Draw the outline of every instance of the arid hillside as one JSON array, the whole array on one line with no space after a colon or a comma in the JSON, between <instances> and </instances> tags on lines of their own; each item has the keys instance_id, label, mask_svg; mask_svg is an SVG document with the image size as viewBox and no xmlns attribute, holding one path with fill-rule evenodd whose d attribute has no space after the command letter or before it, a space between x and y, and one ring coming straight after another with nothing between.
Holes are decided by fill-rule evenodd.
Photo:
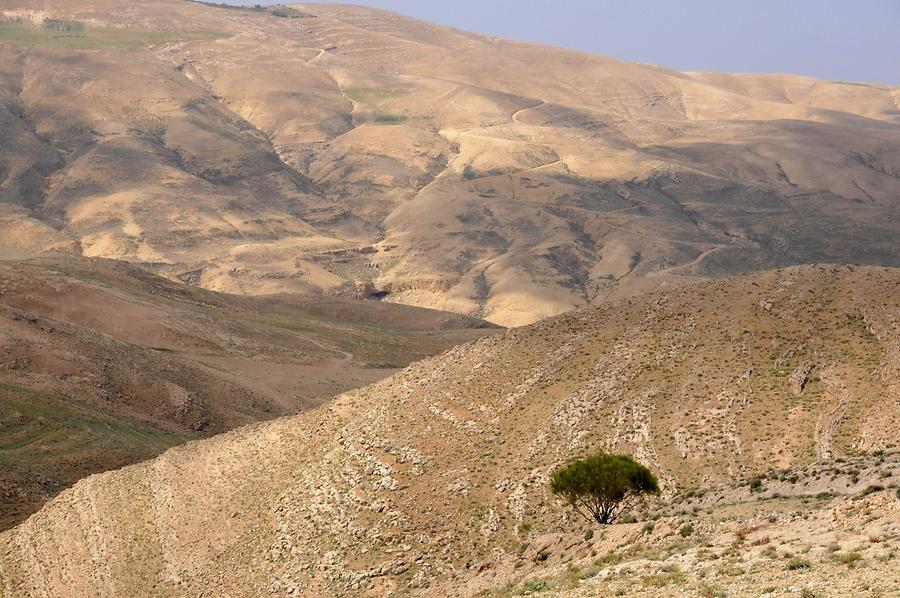
<instances>
[{"instance_id":1,"label":"arid hillside","mask_svg":"<svg viewBox=\"0 0 900 598\"><path fill-rule=\"evenodd\" d=\"M845 595L894 589L900 521L895 487L900 480L897 447L900 442L900 269L813 265L705 282L580 310L460 346L313 410L173 448L155 460L82 480L14 530L0 534L0 584L7 598L28 596L343 595L505 595L547 589L578 596L590 594L712 595L725 585L733 596L786 595L827 579ZM631 453L659 474L664 498L637 511L639 521L585 534L586 524L547 491L548 473L568 459L599 448Z\"/></svg>"},{"instance_id":2,"label":"arid hillside","mask_svg":"<svg viewBox=\"0 0 900 598\"><path fill-rule=\"evenodd\" d=\"M900 89L884 85L826 81L797 76L690 73L458 31L375 10L343 5L316 5L258 9L226 8L179 0L4 0L0 13L0 253L16 257L49 250L139 262L168 276L210 289L250 294L285 292L338 295L376 294L394 302L444 309L508 325L524 324L580 306L695 279L794 264L825 262L900 265Z\"/></svg>"},{"instance_id":3,"label":"arid hillside","mask_svg":"<svg viewBox=\"0 0 900 598\"><path fill-rule=\"evenodd\" d=\"M22 262L0 262L0 530L20 521L52 496L86 475L151 458L173 445L250 423L295 413L332 398L335 394L379 380L411 362L497 330L487 323L460 315L370 301L289 296L237 297L188 287L145 272L131 265L98 259L53 258Z\"/></svg>"}]
</instances>

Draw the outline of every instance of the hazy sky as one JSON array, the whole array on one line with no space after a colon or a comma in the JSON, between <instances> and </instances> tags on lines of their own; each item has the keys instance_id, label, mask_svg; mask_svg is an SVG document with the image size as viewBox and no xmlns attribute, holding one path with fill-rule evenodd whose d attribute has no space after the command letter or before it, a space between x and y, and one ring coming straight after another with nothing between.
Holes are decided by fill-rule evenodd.
<instances>
[{"instance_id":1,"label":"hazy sky","mask_svg":"<svg viewBox=\"0 0 900 598\"><path fill-rule=\"evenodd\" d=\"M568 47L632 61L655 63L680 70L710 70L744 72L788 72L838 80L877 82L900 84L900 0L458 0L360 0L352 3L384 8L438 23L489 34Z\"/></svg>"}]
</instances>

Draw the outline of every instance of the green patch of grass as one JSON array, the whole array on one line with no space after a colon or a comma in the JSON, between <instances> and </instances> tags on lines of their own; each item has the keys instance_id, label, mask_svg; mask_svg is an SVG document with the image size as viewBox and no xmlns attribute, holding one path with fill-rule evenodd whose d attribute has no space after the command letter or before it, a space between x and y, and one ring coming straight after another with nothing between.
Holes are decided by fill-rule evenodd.
<instances>
[{"instance_id":1,"label":"green patch of grass","mask_svg":"<svg viewBox=\"0 0 900 598\"><path fill-rule=\"evenodd\" d=\"M119 451L152 457L170 447L184 443L192 438L166 432L134 420L85 405L62 396L28 389L0 382L0 463L21 466L51 464L56 459L76 457L79 453L91 451Z\"/></svg>"},{"instance_id":2,"label":"green patch of grass","mask_svg":"<svg viewBox=\"0 0 900 598\"><path fill-rule=\"evenodd\" d=\"M275 17L290 18L316 18L316 15L304 12L289 6L282 5L266 6L258 4L246 5L240 5L211 2L200 0L189 0L197 3L212 7L236 11L260 13L267 13Z\"/></svg>"},{"instance_id":3,"label":"green patch of grass","mask_svg":"<svg viewBox=\"0 0 900 598\"><path fill-rule=\"evenodd\" d=\"M408 92L401 90L359 87L361 88L349 88L344 90L344 94L350 99L358 103L370 106L374 106L381 102L386 100L404 96Z\"/></svg>"},{"instance_id":4,"label":"green patch of grass","mask_svg":"<svg viewBox=\"0 0 900 598\"><path fill-rule=\"evenodd\" d=\"M644 576L640 580L643 586L650 587L661 588L670 585L679 585L685 581L685 574L680 571L673 571L669 572L661 572Z\"/></svg>"},{"instance_id":5,"label":"green patch of grass","mask_svg":"<svg viewBox=\"0 0 900 598\"><path fill-rule=\"evenodd\" d=\"M609 552L597 560L595 564L600 567L617 564L622 561L624 557L622 555L615 552Z\"/></svg>"},{"instance_id":6,"label":"green patch of grass","mask_svg":"<svg viewBox=\"0 0 900 598\"><path fill-rule=\"evenodd\" d=\"M698 594L703 598L723 598L728 595L720 589L707 583L703 583L698 589Z\"/></svg>"},{"instance_id":7,"label":"green patch of grass","mask_svg":"<svg viewBox=\"0 0 900 598\"><path fill-rule=\"evenodd\" d=\"M272 15L276 17L287 18L313 18L314 15L286 6L276 6L272 7L263 7Z\"/></svg>"},{"instance_id":8,"label":"green patch of grass","mask_svg":"<svg viewBox=\"0 0 900 598\"><path fill-rule=\"evenodd\" d=\"M126 416L49 392L32 390L0 382L0 471L9 487L36 488L44 495L54 495L86 476L152 458L169 448L187 442L195 437L167 432ZM21 495L21 499L0 504L0 529L5 529L20 522L40 507L43 501L30 491Z\"/></svg>"},{"instance_id":9,"label":"green patch of grass","mask_svg":"<svg viewBox=\"0 0 900 598\"><path fill-rule=\"evenodd\" d=\"M213 40L229 37L227 33L211 31L184 31L105 27L87 27L79 23L71 26L49 26L39 27L23 25L0 25L0 42L49 48L79 50L125 49L159 45L176 42Z\"/></svg>"},{"instance_id":10,"label":"green patch of grass","mask_svg":"<svg viewBox=\"0 0 900 598\"><path fill-rule=\"evenodd\" d=\"M847 553L834 553L830 558L835 561L845 564L850 568L854 568L862 560L862 556L856 552L851 552Z\"/></svg>"},{"instance_id":11,"label":"green patch of grass","mask_svg":"<svg viewBox=\"0 0 900 598\"><path fill-rule=\"evenodd\" d=\"M792 557L786 566L787 570L794 571L804 569L808 569L812 566L811 562L805 559L798 557Z\"/></svg>"},{"instance_id":12,"label":"green patch of grass","mask_svg":"<svg viewBox=\"0 0 900 598\"><path fill-rule=\"evenodd\" d=\"M883 491L884 487L882 485L874 484L875 485L870 485L865 488L860 494L862 496L866 496L878 492Z\"/></svg>"},{"instance_id":13,"label":"green patch of grass","mask_svg":"<svg viewBox=\"0 0 900 598\"><path fill-rule=\"evenodd\" d=\"M529 582L523 585L523 590L526 592L541 592L546 591L550 589L550 583L547 581L538 581L534 582Z\"/></svg>"},{"instance_id":14,"label":"green patch of grass","mask_svg":"<svg viewBox=\"0 0 900 598\"><path fill-rule=\"evenodd\" d=\"M386 113L380 113L375 116L374 122L378 124L391 125L397 125L406 121L410 118L405 115L398 115Z\"/></svg>"},{"instance_id":15,"label":"green patch of grass","mask_svg":"<svg viewBox=\"0 0 900 598\"><path fill-rule=\"evenodd\" d=\"M724 564L718 567L717 571L719 575L731 577L738 577L743 575L747 572L743 568L733 563Z\"/></svg>"},{"instance_id":16,"label":"green patch of grass","mask_svg":"<svg viewBox=\"0 0 900 598\"><path fill-rule=\"evenodd\" d=\"M84 23L76 21L57 19L45 19L43 24L45 29L61 32L82 32L86 29Z\"/></svg>"}]
</instances>

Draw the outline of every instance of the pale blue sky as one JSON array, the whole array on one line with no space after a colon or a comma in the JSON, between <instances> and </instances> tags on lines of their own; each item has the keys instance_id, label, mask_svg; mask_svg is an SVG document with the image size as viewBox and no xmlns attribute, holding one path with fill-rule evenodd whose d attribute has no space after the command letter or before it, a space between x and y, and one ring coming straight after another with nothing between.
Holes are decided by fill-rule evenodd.
<instances>
[{"instance_id":1,"label":"pale blue sky","mask_svg":"<svg viewBox=\"0 0 900 598\"><path fill-rule=\"evenodd\" d=\"M353 3L388 9L433 22L482 33L573 48L632 61L654 63L681 70L708 70L742 72L788 72L836 80L878 82L900 85L900 0L480 0L366 0Z\"/></svg>"}]
</instances>

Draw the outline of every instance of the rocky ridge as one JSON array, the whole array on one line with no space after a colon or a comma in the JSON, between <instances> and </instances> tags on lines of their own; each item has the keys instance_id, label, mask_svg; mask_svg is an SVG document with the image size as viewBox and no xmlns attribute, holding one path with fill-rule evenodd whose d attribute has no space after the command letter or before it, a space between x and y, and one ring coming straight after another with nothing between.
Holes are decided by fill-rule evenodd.
<instances>
[{"instance_id":1,"label":"rocky ridge","mask_svg":"<svg viewBox=\"0 0 900 598\"><path fill-rule=\"evenodd\" d=\"M703 283L576 312L459 347L300 416L259 424L170 450L154 461L85 479L14 530L0 535L0 574L9 596L62 595L88 586L102 595L179 595L215 592L233 595L471 595L555 579L553 569L522 565L545 543L556 553L588 559L612 549L620 553L644 525L614 526L591 543L584 539L585 524L546 490L548 472L572 456L599 448L632 453L660 474L664 501L636 513L644 522L660 517L653 546L687 521L679 511L715 514L695 523L711 545L692 544L676 550L680 571L707 551L721 552L738 520L777 513L765 530L781 555L799 534L810 551L841 528L841 513L848 513L848 551L876 524L885 538L864 555L875 587L889 581L890 562L876 560L897 544L893 490L865 488L896 485L898 329L898 272L885 268L821 266L789 269ZM779 570L795 588L811 580L804 565L790 571L781 556L752 571ZM630 569L649 576L655 561L636 547ZM620 589L619 567L583 586ZM783 514L781 505L797 505L819 495L807 516ZM798 396L791 374L807 363L816 363ZM850 571L849 587L865 579L835 560L826 562L827 571ZM741 516L721 523L730 502ZM681 578L695 590L703 580L690 574ZM753 574L745 578L749 589L765 576ZM751 492L758 474L763 493ZM806 538L822 522L824 532Z\"/></svg>"}]
</instances>

